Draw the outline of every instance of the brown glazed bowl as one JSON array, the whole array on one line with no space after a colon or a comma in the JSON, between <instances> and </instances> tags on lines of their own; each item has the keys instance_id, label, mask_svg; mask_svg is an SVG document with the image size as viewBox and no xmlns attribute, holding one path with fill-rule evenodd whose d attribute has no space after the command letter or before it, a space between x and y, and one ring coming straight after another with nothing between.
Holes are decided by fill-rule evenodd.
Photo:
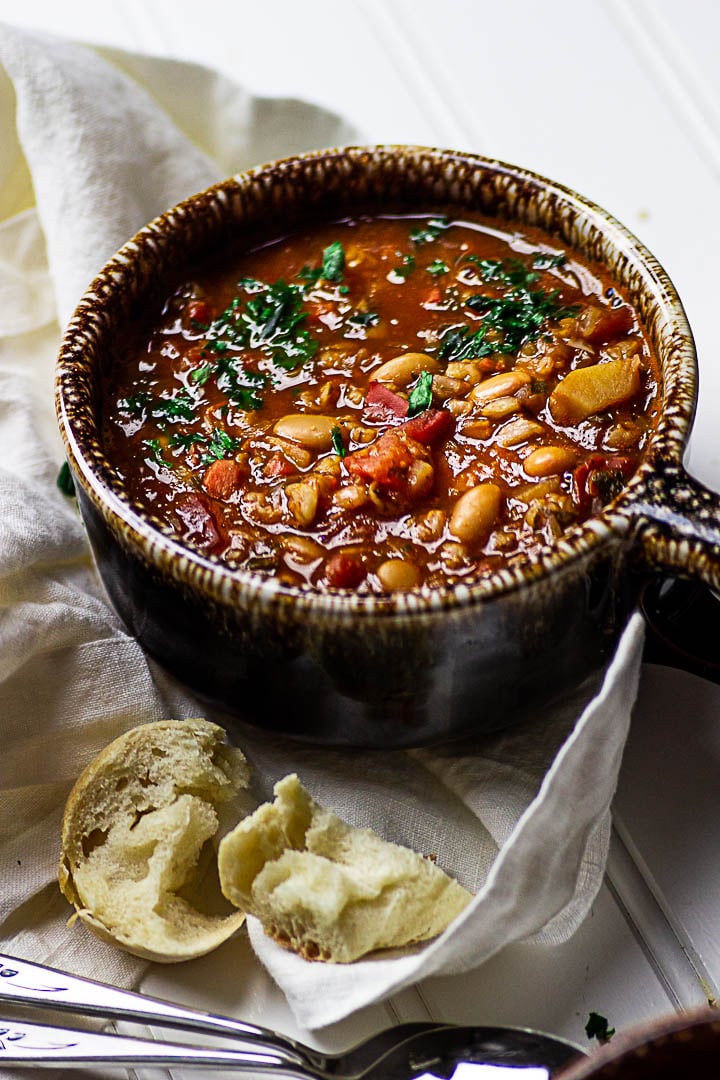
<instances>
[{"instance_id":1,"label":"brown glazed bowl","mask_svg":"<svg viewBox=\"0 0 720 1080\"><path fill-rule=\"evenodd\" d=\"M557 1080L714 1080L720 1073L720 1017L717 1008L699 1008L679 1015L675 1014L642 1024L616 1036L609 1043L557 1074Z\"/></svg>"},{"instance_id":2,"label":"brown glazed bowl","mask_svg":"<svg viewBox=\"0 0 720 1080\"><path fill-rule=\"evenodd\" d=\"M149 224L106 265L82 299L64 337L57 370L57 410L80 505L101 575L117 612L147 651L192 689L245 720L274 731L326 744L389 747L429 744L508 725L584 684L590 697L650 574L668 570L720 585L718 498L683 472L682 457L695 407L696 361L691 331L671 282L651 254L609 214L563 187L527 171L470 154L411 147L355 147L306 154L253 169L192 197ZM104 452L97 412L99 379L113 365L123 362L115 347L118 331L139 318L177 271L229 238L240 246L248 228L262 226L275 236L318 214L331 221L360 207L389 208L400 203L426 211L450 203L544 228L561 244L605 265L640 314L662 366L662 414L639 470L611 505L535 557L473 585L381 597L315 593L228 567L184 548L148 510L131 503Z\"/></svg>"}]
</instances>

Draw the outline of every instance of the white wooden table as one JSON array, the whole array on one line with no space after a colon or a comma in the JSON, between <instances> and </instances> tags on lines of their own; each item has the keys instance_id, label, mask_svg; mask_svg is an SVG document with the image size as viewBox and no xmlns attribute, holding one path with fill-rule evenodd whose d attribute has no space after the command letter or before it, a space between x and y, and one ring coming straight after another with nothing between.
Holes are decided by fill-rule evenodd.
<instances>
[{"instance_id":1,"label":"white wooden table","mask_svg":"<svg viewBox=\"0 0 720 1080\"><path fill-rule=\"evenodd\" d=\"M562 181L611 210L654 251L677 284L698 341L702 392L688 462L697 477L720 490L720 444L715 435L720 412L720 366L716 329L720 275L720 66L717 62L720 8L715 0L481 0L266 0L262 5L236 0L67 0L62 5L46 0L0 1L0 18L82 39L209 63L260 93L302 96L344 113L371 141L413 142L479 151L529 167ZM341 1048L374 1029L401 1019L432 1018L535 1026L583 1042L588 1011L602 1012L616 1028L715 996L720 982L720 687L668 668L646 666L615 806L615 826L606 882L585 924L571 941L557 948L515 946L465 977L435 979L312 1037L316 1045ZM168 993L299 1035L283 999L239 937L220 953L229 977L217 981L218 954L168 973L155 968L144 984L149 993Z\"/></svg>"}]
</instances>

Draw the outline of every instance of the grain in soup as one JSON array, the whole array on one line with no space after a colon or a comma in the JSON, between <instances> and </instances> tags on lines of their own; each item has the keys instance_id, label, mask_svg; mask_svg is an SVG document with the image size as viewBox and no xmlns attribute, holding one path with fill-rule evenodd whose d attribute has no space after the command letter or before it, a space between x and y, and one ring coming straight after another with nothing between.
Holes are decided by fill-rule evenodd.
<instances>
[{"instance_id":1,"label":"grain in soup","mask_svg":"<svg viewBox=\"0 0 720 1080\"><path fill-rule=\"evenodd\" d=\"M290 585L381 594L467 582L535 552L613 500L636 469L658 412L658 368L636 314L601 269L558 247L546 234L451 210L438 214L358 215L220 256L197 270L168 297L154 326L124 346L123 358L104 387L102 407L106 451L131 497L168 526L183 544L232 566L274 576Z\"/></svg>"}]
</instances>

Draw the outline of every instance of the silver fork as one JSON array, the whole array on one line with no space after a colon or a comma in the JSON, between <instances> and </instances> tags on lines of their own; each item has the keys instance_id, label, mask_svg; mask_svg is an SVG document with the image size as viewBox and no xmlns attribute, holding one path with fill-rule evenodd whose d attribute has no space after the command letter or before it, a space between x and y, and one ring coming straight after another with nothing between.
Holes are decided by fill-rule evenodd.
<instances>
[{"instance_id":1,"label":"silver fork","mask_svg":"<svg viewBox=\"0 0 720 1080\"><path fill-rule=\"evenodd\" d=\"M464 1061L518 1067L522 1065L546 1066L548 1075L582 1050L556 1038L513 1028L462 1028L434 1022L407 1023L379 1033L343 1054L326 1054L277 1033L235 1019L177 1005L5 955L0 955L0 1002L78 1013L97 1017L137 1021L234 1039L233 1048L213 1048L83 1031L49 1025L0 1020L0 1063L10 1065L175 1065L225 1068L262 1075L283 1075L304 1080L404 1080L422 1075L452 1076L451 1062ZM427 1071L434 1066L446 1069L438 1074Z\"/></svg>"}]
</instances>

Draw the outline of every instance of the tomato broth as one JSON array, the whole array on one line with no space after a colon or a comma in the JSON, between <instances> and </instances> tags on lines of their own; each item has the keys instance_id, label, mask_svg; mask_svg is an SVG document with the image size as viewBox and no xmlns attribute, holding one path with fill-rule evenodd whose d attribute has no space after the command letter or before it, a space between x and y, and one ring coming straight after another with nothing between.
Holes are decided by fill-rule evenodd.
<instances>
[{"instance_id":1,"label":"tomato broth","mask_svg":"<svg viewBox=\"0 0 720 1080\"><path fill-rule=\"evenodd\" d=\"M238 251L229 250L193 271L166 300L153 326L122 345L121 357L103 388L102 413L105 451L132 499L169 526L181 543L228 565L278 577L289 585L380 594L469 582L542 548L613 500L636 469L658 413L658 367L636 314L605 273L532 227L517 228L449 208L445 214L358 215Z\"/></svg>"}]
</instances>

